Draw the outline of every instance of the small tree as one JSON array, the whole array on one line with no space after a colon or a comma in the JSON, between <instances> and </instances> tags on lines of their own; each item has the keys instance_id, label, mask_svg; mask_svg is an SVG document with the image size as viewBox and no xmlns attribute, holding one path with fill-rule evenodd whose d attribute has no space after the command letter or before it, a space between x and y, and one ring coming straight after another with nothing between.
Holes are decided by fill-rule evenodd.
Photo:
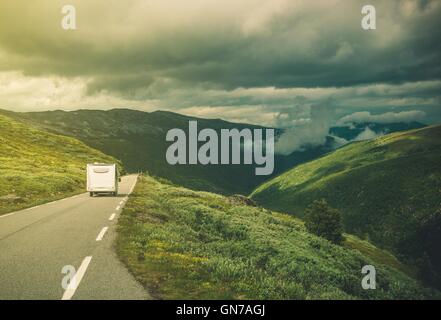
<instances>
[{"instance_id":1,"label":"small tree","mask_svg":"<svg viewBox=\"0 0 441 320\"><path fill-rule=\"evenodd\" d=\"M340 244L343 239L342 232L343 230L340 212L336 209L332 208L326 201L324 198L320 200L315 200L305 211L305 225L308 231L319 236L327 239L336 244Z\"/></svg>"}]
</instances>

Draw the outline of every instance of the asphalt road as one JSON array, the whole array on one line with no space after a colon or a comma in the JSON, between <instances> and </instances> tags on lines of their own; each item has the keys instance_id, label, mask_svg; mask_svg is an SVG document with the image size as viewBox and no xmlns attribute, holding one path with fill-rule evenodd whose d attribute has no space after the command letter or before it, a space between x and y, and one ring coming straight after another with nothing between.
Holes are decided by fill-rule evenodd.
<instances>
[{"instance_id":1,"label":"asphalt road","mask_svg":"<svg viewBox=\"0 0 441 320\"><path fill-rule=\"evenodd\" d=\"M117 220L130 192L136 183L136 175L123 177L120 186L119 195L115 197L104 196L91 198L87 193L6 215L0 216L0 300L10 299L150 299L148 292L134 279L117 257L113 249L113 244Z\"/></svg>"}]
</instances>

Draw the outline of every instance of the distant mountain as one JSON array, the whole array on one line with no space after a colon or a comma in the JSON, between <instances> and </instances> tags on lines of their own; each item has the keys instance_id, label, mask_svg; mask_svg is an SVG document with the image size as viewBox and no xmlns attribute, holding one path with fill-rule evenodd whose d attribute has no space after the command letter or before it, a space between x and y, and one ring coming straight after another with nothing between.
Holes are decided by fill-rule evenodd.
<instances>
[{"instance_id":1,"label":"distant mountain","mask_svg":"<svg viewBox=\"0 0 441 320\"><path fill-rule=\"evenodd\" d=\"M255 175L254 166L246 165L218 165L214 166L192 165L169 165L166 161L165 155L170 142L166 142L166 134L169 129L180 128L187 132L189 120L198 120L198 129L212 128L217 130L235 128L262 128L254 125L233 123L216 119L201 119L168 112L159 111L150 113L126 109L115 109L110 111L82 110L69 112L61 111L36 112L28 113L1 112L51 132L77 138L92 147L100 150L121 160L129 172L147 171L151 174L168 179L178 184L200 190L206 190L223 193L249 193L255 186L264 181L266 177Z\"/></svg>"},{"instance_id":2,"label":"distant mountain","mask_svg":"<svg viewBox=\"0 0 441 320\"><path fill-rule=\"evenodd\" d=\"M73 193L85 192L85 185L86 177L85 172L86 164L92 162L108 162L120 164L117 160L85 145L85 144L76 139L53 134L37 129L0 114L0 214L39 204L45 202L65 197Z\"/></svg>"},{"instance_id":3,"label":"distant mountain","mask_svg":"<svg viewBox=\"0 0 441 320\"><path fill-rule=\"evenodd\" d=\"M373 132L378 135L382 135L395 132L421 128L425 126L424 124L417 122L409 122L387 123L386 124L380 123L364 122L362 123L354 123L349 125L343 126L335 126L330 129L330 135L336 136L344 139L350 141L355 139L366 130L366 127Z\"/></svg>"},{"instance_id":4,"label":"distant mountain","mask_svg":"<svg viewBox=\"0 0 441 320\"><path fill-rule=\"evenodd\" d=\"M254 166L246 165L218 165L214 166L190 165L183 165L171 166L166 162L165 155L169 143L164 139L168 130L174 128L180 128L187 131L189 120L197 120L199 129L206 128L212 128L216 130L236 128L240 130L244 128L265 128L260 126L238 123L233 123L218 119L205 119L186 116L170 112L158 111L150 113L127 109L116 109L107 111L92 110L31 112L27 113L18 113L2 110L0 112L9 116L31 124L50 132L61 134L76 138L88 145L121 160L129 172L146 171L153 175L165 178L183 186L199 190L205 190L229 194L237 193L248 194L258 185L272 176L255 176ZM348 140L360 133L368 125L379 132L394 131L408 127L404 124L384 125L380 128L374 124L363 124L363 126L341 127L331 129L331 134L324 146L306 147L301 151L296 151L287 156L276 155L273 177L297 165L316 158L341 146L334 140L339 136L344 139ZM284 130L276 129L276 136L281 134Z\"/></svg>"},{"instance_id":5,"label":"distant mountain","mask_svg":"<svg viewBox=\"0 0 441 320\"><path fill-rule=\"evenodd\" d=\"M386 135L373 140L351 143L318 159L302 164L259 186L251 195L252 199L269 208L287 212L302 217L305 209L315 199L325 198L333 206L341 210L346 231L360 235L376 244L391 250L419 267L422 276L431 283L441 287L441 213L440 209L441 197L441 125Z\"/></svg>"},{"instance_id":6,"label":"distant mountain","mask_svg":"<svg viewBox=\"0 0 441 320\"><path fill-rule=\"evenodd\" d=\"M395 132L413 129L421 128L425 126L424 124L417 122L412 122L406 123L404 122L383 124L368 122L363 123L355 123L343 126L335 126L330 128L329 133L324 144L319 146L307 146L303 149L299 151L295 151L287 156L276 155L275 162L276 164L273 176L275 176L298 165L317 158L338 148L356 139L372 138L368 136L363 137L363 133L367 131L372 133L373 137ZM280 133L284 132L282 129Z\"/></svg>"}]
</instances>

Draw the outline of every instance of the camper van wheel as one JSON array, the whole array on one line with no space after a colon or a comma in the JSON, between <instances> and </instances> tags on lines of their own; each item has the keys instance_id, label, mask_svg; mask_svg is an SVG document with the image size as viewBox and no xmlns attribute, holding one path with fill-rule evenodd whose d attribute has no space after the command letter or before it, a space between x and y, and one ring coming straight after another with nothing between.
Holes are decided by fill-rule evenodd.
<instances>
[{"instance_id":1,"label":"camper van wheel","mask_svg":"<svg viewBox=\"0 0 441 320\"><path fill-rule=\"evenodd\" d=\"M94 195L94 193L92 192L90 192L90 197L93 197Z\"/></svg>"}]
</instances>

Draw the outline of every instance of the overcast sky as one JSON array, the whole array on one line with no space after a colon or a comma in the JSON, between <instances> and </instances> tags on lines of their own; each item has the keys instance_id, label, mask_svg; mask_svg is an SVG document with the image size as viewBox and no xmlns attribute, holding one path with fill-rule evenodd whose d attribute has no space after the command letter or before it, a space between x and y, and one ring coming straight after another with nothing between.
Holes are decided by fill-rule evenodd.
<instances>
[{"instance_id":1,"label":"overcast sky","mask_svg":"<svg viewBox=\"0 0 441 320\"><path fill-rule=\"evenodd\" d=\"M18 111L91 108L106 109L121 107L150 111L161 109L199 116L283 127L289 127L308 123L315 114L335 123L354 121L410 121L441 122L441 1L420 0L354 1L325 0L321 1L265 0L92 0L0 0L0 108ZM377 13L377 30L366 31L361 28L361 6L367 3L374 5ZM66 4L74 4L77 12L77 30L66 31L61 28L61 7Z\"/></svg>"}]
</instances>

